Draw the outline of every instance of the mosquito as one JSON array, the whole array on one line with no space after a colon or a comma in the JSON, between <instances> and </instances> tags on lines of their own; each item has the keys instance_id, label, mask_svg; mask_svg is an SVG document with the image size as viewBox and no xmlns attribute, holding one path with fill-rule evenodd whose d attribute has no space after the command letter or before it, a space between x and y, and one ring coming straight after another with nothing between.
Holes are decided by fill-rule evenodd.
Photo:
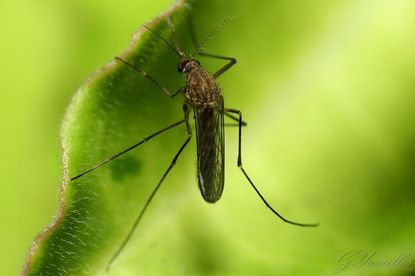
<instances>
[{"instance_id":1,"label":"mosquito","mask_svg":"<svg viewBox=\"0 0 415 276\"><path fill-rule=\"evenodd\" d=\"M193 110L196 134L197 156L197 171L198 185L203 199L209 203L214 203L220 199L224 188L224 159L225 155L224 132L224 117L226 116L238 123L238 151L237 164L253 189L268 209L286 223L304 227L317 227L318 223L308 224L295 222L287 219L280 214L270 205L251 180L242 164L242 127L247 125L242 119L242 112L237 109L224 107L224 100L216 79L228 70L237 62L235 58L202 52L202 49L211 37L218 31L219 27L212 30L199 45L191 23L189 28L191 39L196 49L192 54L186 55L181 49L178 42L174 26L168 16L166 22L170 30L174 46L156 32L144 25L143 27L159 39L177 55L179 59L177 70L184 76L185 85L174 93L163 86L147 72L142 70L132 63L120 57L114 57L117 61L127 66L132 70L148 79L166 94L173 98L181 92L185 98L183 106L184 118L157 131L135 144L95 165L83 172L71 178L71 182L134 149L161 134L180 125L185 124L187 131L187 137L145 203L129 232L108 263L105 270L109 270L110 266L117 258L128 243L147 209L168 174L191 139L192 135L192 129L189 123L189 114ZM226 64L214 73L210 74L195 57L197 56L226 60ZM226 23L231 19L226 19L221 25Z\"/></svg>"}]
</instances>

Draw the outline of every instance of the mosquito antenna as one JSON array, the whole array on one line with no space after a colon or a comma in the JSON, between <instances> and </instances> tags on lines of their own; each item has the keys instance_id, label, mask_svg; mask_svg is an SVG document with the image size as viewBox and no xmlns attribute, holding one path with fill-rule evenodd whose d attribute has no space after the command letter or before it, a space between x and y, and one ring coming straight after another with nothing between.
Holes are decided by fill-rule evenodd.
<instances>
[{"instance_id":1,"label":"mosquito antenna","mask_svg":"<svg viewBox=\"0 0 415 276\"><path fill-rule=\"evenodd\" d=\"M170 17L168 17L167 16L166 21L171 31L172 36L177 50L178 53L179 51L180 57L183 57L184 55L183 51L182 51L180 46L179 45L176 34L174 26L172 22L171 21Z\"/></svg>"},{"instance_id":2,"label":"mosquito antenna","mask_svg":"<svg viewBox=\"0 0 415 276\"><path fill-rule=\"evenodd\" d=\"M220 23L220 24L209 32L201 43L191 56L196 56L202 49L209 40L225 25L233 19L233 17L229 17L225 19Z\"/></svg>"},{"instance_id":3,"label":"mosquito antenna","mask_svg":"<svg viewBox=\"0 0 415 276\"><path fill-rule=\"evenodd\" d=\"M184 55L182 54L177 50L167 41L160 35L159 34L148 27L144 25L142 26L151 32L155 35L162 41L171 49L176 53L178 57L182 57Z\"/></svg>"}]
</instances>

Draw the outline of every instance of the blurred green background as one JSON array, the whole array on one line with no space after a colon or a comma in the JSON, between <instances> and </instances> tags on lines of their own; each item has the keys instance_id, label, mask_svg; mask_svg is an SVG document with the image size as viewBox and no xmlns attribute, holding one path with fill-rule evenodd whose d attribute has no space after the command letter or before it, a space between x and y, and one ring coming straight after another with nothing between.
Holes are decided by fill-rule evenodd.
<instances>
[{"instance_id":1,"label":"blurred green background","mask_svg":"<svg viewBox=\"0 0 415 276\"><path fill-rule=\"evenodd\" d=\"M218 20L227 16L236 16L209 44L208 50L237 57L239 63L220 80L228 106L241 109L249 125L244 131L244 163L249 173L263 193L282 214L292 219L322 223L318 229L299 229L276 222L251 191L236 166L236 131L229 130L227 140L227 178L224 196L215 208L209 208L208 219L219 225L228 224L218 241L227 240L242 252L227 251L230 256L225 270L203 262L207 272L232 272L238 256L249 253L252 272L263 274L331 275L339 267L335 252L359 250L374 252L377 260L386 261L408 253L407 261L415 262L415 200L415 128L413 123L415 98L415 1L380 1L225 1L212 4L200 21L214 13ZM63 115L71 97L87 76L126 48L132 34L140 25L159 14L169 6L170 1L6 1L0 3L2 37L0 47L2 58L0 116L2 130L0 171L1 255L0 275L15 275L19 270L33 238L53 217L56 212L61 170L59 130ZM410 271L399 266L364 267L346 268L343 275L404 275ZM196 184L194 177L186 174L187 186ZM194 238L204 234L196 232Z\"/></svg>"}]
</instances>

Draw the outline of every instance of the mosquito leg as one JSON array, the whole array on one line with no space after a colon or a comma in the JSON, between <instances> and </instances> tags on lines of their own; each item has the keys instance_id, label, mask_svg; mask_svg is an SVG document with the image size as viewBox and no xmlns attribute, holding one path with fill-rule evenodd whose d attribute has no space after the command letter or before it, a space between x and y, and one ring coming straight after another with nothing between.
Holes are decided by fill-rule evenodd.
<instances>
[{"instance_id":1,"label":"mosquito leg","mask_svg":"<svg viewBox=\"0 0 415 276\"><path fill-rule=\"evenodd\" d=\"M239 124L237 123L225 123L224 126L227 127L239 127Z\"/></svg>"},{"instance_id":2,"label":"mosquito leg","mask_svg":"<svg viewBox=\"0 0 415 276\"><path fill-rule=\"evenodd\" d=\"M257 194L261 199L266 206L268 208L276 215L285 222L291 224L298 226L309 227L314 227L318 226L318 223L310 224L306 224L294 222L289 220L285 218L281 215L269 204L256 187L248 175L243 167L241 153L241 147L242 125L242 115L241 111L235 109L229 108L225 108L225 111L228 112L233 113L238 115L239 119L238 152L238 159L237 164L238 166L242 171L248 181Z\"/></svg>"},{"instance_id":3,"label":"mosquito leg","mask_svg":"<svg viewBox=\"0 0 415 276\"><path fill-rule=\"evenodd\" d=\"M170 165L164 173L163 175L156 186L147 200L144 206L141 210L133 225L128 234L118 249L107 264L106 270L107 272L110 268L111 264L115 261L127 244L131 238L149 205L166 177L170 171L174 166L175 165L178 158L184 149L187 145L191 138L191 137L190 133L188 137L186 140L183 144L178 151L170 164Z\"/></svg>"},{"instance_id":4,"label":"mosquito leg","mask_svg":"<svg viewBox=\"0 0 415 276\"><path fill-rule=\"evenodd\" d=\"M212 75L215 79L217 78L233 66L237 62L236 58L223 56L202 52L197 53L201 56L219 59L224 60L228 60L229 62Z\"/></svg>"},{"instance_id":5,"label":"mosquito leg","mask_svg":"<svg viewBox=\"0 0 415 276\"><path fill-rule=\"evenodd\" d=\"M144 138L144 139L137 143L114 155L113 155L90 168L76 176L71 178L71 182L94 170L98 168L120 156L132 150L142 144L148 141L158 135L181 124L185 122L185 118L160 130Z\"/></svg>"},{"instance_id":6,"label":"mosquito leg","mask_svg":"<svg viewBox=\"0 0 415 276\"><path fill-rule=\"evenodd\" d=\"M233 114L227 111L225 111L224 115L233 120L237 122L238 122L238 124L236 124L236 126L240 126L239 125L239 118L233 115L231 115ZM247 123L243 121L242 122L242 126L247 126Z\"/></svg>"},{"instance_id":7,"label":"mosquito leg","mask_svg":"<svg viewBox=\"0 0 415 276\"><path fill-rule=\"evenodd\" d=\"M183 92L183 89L186 87L184 86L183 86L179 88L175 93L171 95L172 98L179 94L182 90Z\"/></svg>"},{"instance_id":8,"label":"mosquito leg","mask_svg":"<svg viewBox=\"0 0 415 276\"><path fill-rule=\"evenodd\" d=\"M133 70L142 75L148 79L152 82L158 87L166 94L170 97L174 97L175 96L183 90L183 87L182 87L177 91L173 93L171 92L157 81L151 75L145 71L144 71L133 64L127 61L120 57L116 56L115 58L116 60L121 62L126 65Z\"/></svg>"},{"instance_id":9,"label":"mosquito leg","mask_svg":"<svg viewBox=\"0 0 415 276\"><path fill-rule=\"evenodd\" d=\"M189 105L185 103L184 105L183 103L184 118L185 116L184 121L185 121L188 135L191 136L192 134L192 130L189 123L189 116L190 110Z\"/></svg>"}]
</instances>

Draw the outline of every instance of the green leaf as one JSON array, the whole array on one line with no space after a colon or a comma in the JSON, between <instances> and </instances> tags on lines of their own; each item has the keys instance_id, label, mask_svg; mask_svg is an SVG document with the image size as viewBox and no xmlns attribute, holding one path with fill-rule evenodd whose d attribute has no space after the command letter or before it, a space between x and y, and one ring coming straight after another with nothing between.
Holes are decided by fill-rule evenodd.
<instances>
[{"instance_id":1,"label":"green leaf","mask_svg":"<svg viewBox=\"0 0 415 276\"><path fill-rule=\"evenodd\" d=\"M412 218L414 188L413 173L415 132L409 118L413 118L415 60L412 31L414 3L396 1L368 5L369 1L299 1L197 1L190 2L198 39L202 38L225 18L235 16L234 20L212 38L207 47L210 52L236 57L239 63L219 80L225 99L225 106L241 109L248 124L243 130L243 161L248 173L271 204L287 218L302 222L321 222L321 227L314 229L297 228L283 223L264 207L236 166L237 129L226 128L227 153L225 189L222 199L214 206L204 203L197 188L194 142L185 151L153 201L131 240L108 272L114 275L330 275L342 265L335 253L359 250L376 254L376 260L385 262L406 253L413 259L415 225ZM103 273L106 265L125 237L141 208L186 137L184 125L172 130L72 183L68 179L158 130L182 118L182 98L170 99L151 82L122 64L113 61L88 80L76 94L68 110L62 130L62 141L65 170L60 212L56 221L37 238L25 266L29 275L90 275ZM150 33L140 30L123 57L151 74L165 86L174 91L184 83L176 68L178 59L168 47ZM177 29L180 44L188 54L192 49L187 32L185 17L190 9L179 1L169 12ZM413 268L400 266L350 266L343 269L352 275L405 273ZM170 33L162 15L148 25L168 39ZM213 72L224 63L201 59L203 65Z\"/></svg>"},{"instance_id":2,"label":"green leaf","mask_svg":"<svg viewBox=\"0 0 415 276\"><path fill-rule=\"evenodd\" d=\"M62 275L70 273L90 275L103 270L110 258L126 235L128 230L153 187L169 164L182 140L187 137L184 126L165 134L158 139L142 146L133 153L123 156L104 166L74 181L70 179L111 155L116 153L137 142L146 136L166 126L183 118L181 111L181 99L171 99L147 79L122 63L114 60L92 75L78 91L71 101L62 126L62 143L64 170L59 213L54 222L37 237L26 264L25 269L29 275ZM120 56L151 74L165 86L175 91L181 86L180 76L175 69L178 61L176 55L147 30L140 28L134 36L129 49ZM154 31L165 36L170 34L165 19L169 16L173 17L176 27L181 28L184 6L183 2L178 2L165 13L146 25ZM160 212L155 208L146 215L150 218ZM140 233L144 235L157 225L150 226ZM116 263L113 271L117 271Z\"/></svg>"}]
</instances>

